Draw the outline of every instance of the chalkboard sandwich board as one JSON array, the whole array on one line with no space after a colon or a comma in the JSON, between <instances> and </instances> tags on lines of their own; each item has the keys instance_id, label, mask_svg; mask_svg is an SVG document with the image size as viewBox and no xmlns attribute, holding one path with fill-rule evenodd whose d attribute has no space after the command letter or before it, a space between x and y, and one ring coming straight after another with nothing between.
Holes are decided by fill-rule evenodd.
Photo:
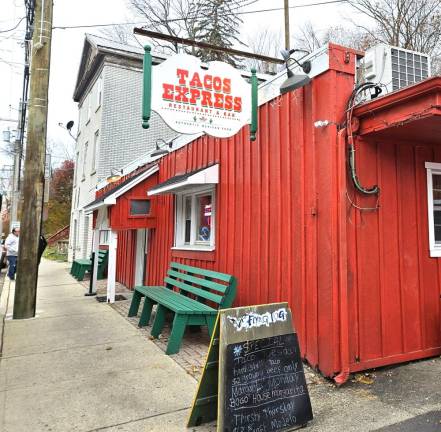
<instances>
[{"instance_id":1,"label":"chalkboard sandwich board","mask_svg":"<svg viewBox=\"0 0 441 432\"><path fill-rule=\"evenodd\" d=\"M224 432L275 432L292 430L305 424L313 418L312 410L302 364L297 336L292 325L291 313L287 303L272 304L220 310L212 342L210 346L207 361L196 396L188 426L193 426L214 419L213 407L217 403L217 430ZM217 377L217 386L212 384Z\"/></svg>"}]
</instances>

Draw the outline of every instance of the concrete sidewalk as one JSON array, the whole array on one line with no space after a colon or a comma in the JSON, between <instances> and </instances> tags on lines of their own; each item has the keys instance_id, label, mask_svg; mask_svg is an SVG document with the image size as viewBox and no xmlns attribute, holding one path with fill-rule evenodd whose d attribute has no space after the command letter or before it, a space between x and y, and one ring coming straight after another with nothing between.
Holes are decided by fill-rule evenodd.
<instances>
[{"instance_id":1,"label":"concrete sidewalk","mask_svg":"<svg viewBox=\"0 0 441 432\"><path fill-rule=\"evenodd\" d=\"M37 318L17 321L11 320L14 290L14 284L6 280L0 303L0 324L5 313L3 356L0 361L0 432L77 431L159 431L163 432L186 431L185 425L197 382L151 341L142 336L142 332L107 304L98 302L93 298L84 296L85 288L68 274L67 265L44 260L41 265L38 287ZM339 389L330 382L318 376L310 381L309 388L315 418L304 432L367 432L371 431L392 432L441 432L441 358L436 358L379 370L369 375L369 379L352 380ZM205 425L192 430L199 432L215 431L215 425Z\"/></svg>"},{"instance_id":2,"label":"concrete sidewalk","mask_svg":"<svg viewBox=\"0 0 441 432\"><path fill-rule=\"evenodd\" d=\"M89 431L93 430L144 431L181 431L185 429L186 411L191 404L197 382L185 373L179 366L152 343L146 342L136 329L105 303L99 303L93 298L84 297L84 287L75 281L66 270L66 265L44 260L41 265L38 287L37 318L17 321L11 320L14 284L6 280L3 293L10 292L5 321L3 353L0 365L0 430L4 432L45 431Z\"/></svg>"}]
</instances>

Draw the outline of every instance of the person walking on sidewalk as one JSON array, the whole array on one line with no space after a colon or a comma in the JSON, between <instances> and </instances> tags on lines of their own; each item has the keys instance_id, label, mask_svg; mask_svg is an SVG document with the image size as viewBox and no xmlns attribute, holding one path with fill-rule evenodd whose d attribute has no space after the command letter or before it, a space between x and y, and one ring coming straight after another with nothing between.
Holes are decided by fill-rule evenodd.
<instances>
[{"instance_id":1,"label":"person walking on sidewalk","mask_svg":"<svg viewBox=\"0 0 441 432\"><path fill-rule=\"evenodd\" d=\"M12 233L8 235L4 245L6 249L6 255L9 265L8 272L8 276L10 280L14 280L15 278L16 269L18 253L19 245L19 240L20 228L13 228Z\"/></svg>"}]
</instances>

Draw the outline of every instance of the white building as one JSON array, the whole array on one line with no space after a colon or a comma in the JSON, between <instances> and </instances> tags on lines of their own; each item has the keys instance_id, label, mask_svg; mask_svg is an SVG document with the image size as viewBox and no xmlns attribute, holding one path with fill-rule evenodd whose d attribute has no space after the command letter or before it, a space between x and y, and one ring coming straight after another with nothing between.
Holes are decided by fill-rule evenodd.
<instances>
[{"instance_id":1,"label":"white building","mask_svg":"<svg viewBox=\"0 0 441 432\"><path fill-rule=\"evenodd\" d=\"M119 169L144 154L153 151L158 137L167 140L177 135L153 112L149 130L141 129L142 69L143 49L118 43L92 35L86 35L73 99L78 103L79 110L75 168L73 186L69 249L69 261L75 258L85 258L90 255L92 246L92 217L85 214L83 207L94 200L97 185L111 175L113 170ZM162 62L165 57L153 55L153 64Z\"/></svg>"}]
</instances>

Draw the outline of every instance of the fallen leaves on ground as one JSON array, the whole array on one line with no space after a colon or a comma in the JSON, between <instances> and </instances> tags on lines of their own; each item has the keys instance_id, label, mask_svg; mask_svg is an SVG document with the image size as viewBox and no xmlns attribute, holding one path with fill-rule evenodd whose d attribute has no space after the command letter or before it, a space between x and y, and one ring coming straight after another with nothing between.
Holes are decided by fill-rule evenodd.
<instances>
[{"instance_id":1,"label":"fallen leaves on ground","mask_svg":"<svg viewBox=\"0 0 441 432\"><path fill-rule=\"evenodd\" d=\"M374 382L373 375L366 373L364 374L356 374L353 380L352 381L367 385L372 385Z\"/></svg>"}]
</instances>

